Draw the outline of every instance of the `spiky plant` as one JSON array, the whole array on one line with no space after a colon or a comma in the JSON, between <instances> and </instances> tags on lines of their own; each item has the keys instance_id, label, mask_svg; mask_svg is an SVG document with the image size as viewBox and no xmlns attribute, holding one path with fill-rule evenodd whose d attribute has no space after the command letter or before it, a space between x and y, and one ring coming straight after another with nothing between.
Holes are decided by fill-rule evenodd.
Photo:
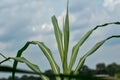
<instances>
[{"instance_id":1,"label":"spiky plant","mask_svg":"<svg viewBox=\"0 0 120 80\"><path fill-rule=\"evenodd\" d=\"M69 35L70 37L69 32L70 32L69 29L69 16L68 9L68 5L67 3L67 7L65 20L63 28L63 35L59 27L58 22L55 16L52 16L52 21L54 29L54 32L56 40L59 53L62 65L62 69L63 73L61 74L66 75L70 75L72 69L75 63L76 59L76 58L78 54L79 49L82 45L88 38L92 33L94 31L98 28L101 27L105 27L112 24L119 25L120 25L120 22L115 22L107 23L100 25L98 25L94 28L90 30L79 40L77 44L73 46L72 51L71 60L70 58L70 63L68 64L67 60L68 56L69 40ZM26 58L22 57L21 56L23 52L27 49L29 45L38 45L40 49L41 49L43 53L46 57L49 62L52 69L54 73L55 74L59 75L61 72L59 71L61 71L58 65L54 59L52 55L52 53L50 49L42 42L36 41L28 41L18 52L16 57L10 57L5 60L5 61L11 59L15 60L13 64L13 69L14 69L12 73L13 80L14 80L15 74L15 73L17 66L18 62L22 62L24 63L31 69L35 72L39 74L43 80L49 80L47 76L43 75L41 75L41 71L39 67L36 65L27 60ZM79 71L83 65L87 57L91 55L92 54L108 40L114 38L120 38L120 35L113 35L97 43L87 52L86 53L79 61L79 62L76 67L73 73L73 75L77 75ZM56 76L56 80L60 80L62 79L58 76ZM69 80L69 78L67 77L65 77L64 80ZM76 80L78 79L74 79L72 80ZM63 38L65 39L62 39Z\"/></svg>"}]
</instances>

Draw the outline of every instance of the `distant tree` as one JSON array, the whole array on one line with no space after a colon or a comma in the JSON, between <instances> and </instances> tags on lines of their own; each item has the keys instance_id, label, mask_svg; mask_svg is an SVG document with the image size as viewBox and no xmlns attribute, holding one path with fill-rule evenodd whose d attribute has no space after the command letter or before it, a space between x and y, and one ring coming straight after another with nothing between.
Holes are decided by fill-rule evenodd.
<instances>
[{"instance_id":1,"label":"distant tree","mask_svg":"<svg viewBox=\"0 0 120 80\"><path fill-rule=\"evenodd\" d=\"M88 72L89 70L88 66L87 65L84 65L83 67L82 65L81 72Z\"/></svg>"},{"instance_id":2,"label":"distant tree","mask_svg":"<svg viewBox=\"0 0 120 80\"><path fill-rule=\"evenodd\" d=\"M106 67L104 63L100 63L96 65L96 68L97 74L106 74Z\"/></svg>"},{"instance_id":3,"label":"distant tree","mask_svg":"<svg viewBox=\"0 0 120 80\"><path fill-rule=\"evenodd\" d=\"M82 73L84 75L91 75L91 71L87 65L83 65L80 71L80 73Z\"/></svg>"},{"instance_id":4,"label":"distant tree","mask_svg":"<svg viewBox=\"0 0 120 80\"><path fill-rule=\"evenodd\" d=\"M7 78L9 79L6 80L12 80L12 77L11 76ZM17 77L14 78L17 80L19 80L19 78Z\"/></svg>"},{"instance_id":5,"label":"distant tree","mask_svg":"<svg viewBox=\"0 0 120 80\"><path fill-rule=\"evenodd\" d=\"M2 78L0 80L6 80L8 79Z\"/></svg>"},{"instance_id":6,"label":"distant tree","mask_svg":"<svg viewBox=\"0 0 120 80\"><path fill-rule=\"evenodd\" d=\"M21 80L27 80L28 78L28 76L24 75L21 77Z\"/></svg>"},{"instance_id":7,"label":"distant tree","mask_svg":"<svg viewBox=\"0 0 120 80\"><path fill-rule=\"evenodd\" d=\"M106 69L108 74L111 76L114 76L116 72L117 73L120 72L120 65L115 64L117 63L113 63L109 65L108 65Z\"/></svg>"},{"instance_id":8,"label":"distant tree","mask_svg":"<svg viewBox=\"0 0 120 80\"><path fill-rule=\"evenodd\" d=\"M96 70L105 70L106 67L104 63L100 63L96 65Z\"/></svg>"},{"instance_id":9,"label":"distant tree","mask_svg":"<svg viewBox=\"0 0 120 80\"><path fill-rule=\"evenodd\" d=\"M52 70L46 70L45 73L50 74L54 74ZM49 76L49 79L52 80L56 80L55 77L56 76Z\"/></svg>"}]
</instances>

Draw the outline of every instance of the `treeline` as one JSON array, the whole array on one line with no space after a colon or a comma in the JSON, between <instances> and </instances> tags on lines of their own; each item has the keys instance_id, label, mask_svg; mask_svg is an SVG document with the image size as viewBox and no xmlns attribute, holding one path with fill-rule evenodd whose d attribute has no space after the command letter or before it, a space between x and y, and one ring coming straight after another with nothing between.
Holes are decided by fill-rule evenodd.
<instances>
[{"instance_id":1,"label":"treeline","mask_svg":"<svg viewBox=\"0 0 120 80\"><path fill-rule=\"evenodd\" d=\"M110 65L105 65L105 63L100 63L96 65L96 69L90 69L88 66L84 65L80 71L80 73L84 74L85 75L94 75L105 74L113 77L116 75L114 74L119 74L120 72L120 65L119 65L115 63L109 64Z\"/></svg>"},{"instance_id":2,"label":"treeline","mask_svg":"<svg viewBox=\"0 0 120 80\"><path fill-rule=\"evenodd\" d=\"M102 75L107 75L111 77L115 77L117 74L118 76L117 77L120 77L120 65L119 65L115 63L109 64L110 65L105 65L105 63L99 63L96 65L96 69L91 69L86 65L85 64L79 72L79 74L83 74L81 75L86 76L90 75L88 76ZM14 80L42 80L40 77L28 76L25 75L20 78L16 77L16 79ZM52 70L47 70L43 73L48 74L53 74ZM55 80L55 76L49 76L50 80ZM7 79L4 78L0 79L1 80L12 80L12 78L10 77ZM71 71L71 75L72 73L74 71Z\"/></svg>"}]
</instances>

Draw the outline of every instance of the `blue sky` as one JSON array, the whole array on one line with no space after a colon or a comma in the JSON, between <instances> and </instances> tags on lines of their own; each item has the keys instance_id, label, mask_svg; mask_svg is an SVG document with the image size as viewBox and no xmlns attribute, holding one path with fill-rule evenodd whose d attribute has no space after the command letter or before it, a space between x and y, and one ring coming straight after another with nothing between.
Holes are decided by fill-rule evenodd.
<instances>
[{"instance_id":1,"label":"blue sky","mask_svg":"<svg viewBox=\"0 0 120 80\"><path fill-rule=\"evenodd\" d=\"M56 15L57 19L58 18L61 30L62 30L62 26L63 18L65 14L66 6L66 1L64 0L51 0L53 1L47 0L0 0L0 52L7 56L15 56L20 48L23 47L26 42L29 41L35 40L43 42L51 49L55 58L55 59L59 65L61 65L59 57L56 46L56 43L54 35L53 28L51 21L51 16ZM80 39L88 30L93 28L94 27L99 24L102 24L106 22L120 21L120 14L119 16L120 10L120 0L90 0L92 1L86 0L70 0L69 2L70 22L70 32L71 30L70 37L70 47L68 60L69 62L71 51L72 46L76 44L76 42L80 40ZM120 65L119 59L120 53L119 55L120 43L120 39L112 39L107 42L94 54L87 58L86 62L84 63L86 64L91 68L95 68L95 65L100 62L103 62L107 64L114 62L119 63ZM111 35L120 34L120 26L112 25L105 28L100 28L94 32L86 42L81 48L78 55L77 60L78 61L83 54L88 50L96 43L101 40ZM42 70L50 69L49 63L43 54L39 49L37 46L32 45L24 52L23 56L25 57L32 62L39 65ZM28 69L28 67L23 64L20 64L19 67ZM10 65L13 63L11 62L7 62L3 64L6 65ZM0 76L2 76L7 75L0 72ZM4 60L2 59L4 58L0 57L0 61Z\"/></svg>"}]
</instances>

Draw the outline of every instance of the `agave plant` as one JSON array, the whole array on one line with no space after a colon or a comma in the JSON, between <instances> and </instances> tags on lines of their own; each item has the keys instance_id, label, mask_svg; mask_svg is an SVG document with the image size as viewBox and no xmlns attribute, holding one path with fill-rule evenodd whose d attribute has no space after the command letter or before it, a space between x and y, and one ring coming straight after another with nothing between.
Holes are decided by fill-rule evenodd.
<instances>
[{"instance_id":1,"label":"agave plant","mask_svg":"<svg viewBox=\"0 0 120 80\"><path fill-rule=\"evenodd\" d=\"M94 31L98 28L101 27L105 27L112 24L119 25L120 25L120 22L115 22L107 23L100 25L98 25L94 28L90 30L82 37L79 42L75 44L77 45L74 45L72 49L72 53L70 61L70 63L67 62L68 55L69 43L69 35L70 37L69 31L70 33L69 26L69 14L68 5L67 3L67 8L66 12L65 21L63 27L63 35L59 27L58 22L55 16L52 16L52 23L54 28L54 32L56 40L59 53L62 65L62 69L63 73L62 74L65 75L70 75L72 69L75 63L76 59L76 58L78 54L79 49L82 45L88 38L92 33ZM43 42L35 41L28 41L18 52L16 57L10 57L1 62L1 63L7 60L12 59L14 60L13 66L13 70L12 74L13 80L14 80L15 74L17 67L18 62L20 62L24 63L31 69L36 73L40 75L43 80L49 80L49 78L47 76L43 75L41 75L41 71L39 67L36 65L27 60L26 58L22 57L21 56L23 52L27 49L29 45L38 45L40 49L41 49L43 53L46 57L49 62L52 69L54 73L55 74L59 75L62 73L59 71L61 71L59 67L59 66L54 59L53 55L52 57L52 53L51 51ZM87 57L91 55L92 54L108 40L114 38L120 38L120 35L113 35L111 36L110 36L103 40L97 43L87 52L85 53L87 54L83 55L79 61L79 62L76 67L73 73L73 75L77 75L79 71L83 65ZM56 80L63 80L63 79L62 79L58 76L56 76ZM69 80L69 78L68 77L64 77L64 79L65 80ZM72 80L76 80L78 79L74 79Z\"/></svg>"}]
</instances>

